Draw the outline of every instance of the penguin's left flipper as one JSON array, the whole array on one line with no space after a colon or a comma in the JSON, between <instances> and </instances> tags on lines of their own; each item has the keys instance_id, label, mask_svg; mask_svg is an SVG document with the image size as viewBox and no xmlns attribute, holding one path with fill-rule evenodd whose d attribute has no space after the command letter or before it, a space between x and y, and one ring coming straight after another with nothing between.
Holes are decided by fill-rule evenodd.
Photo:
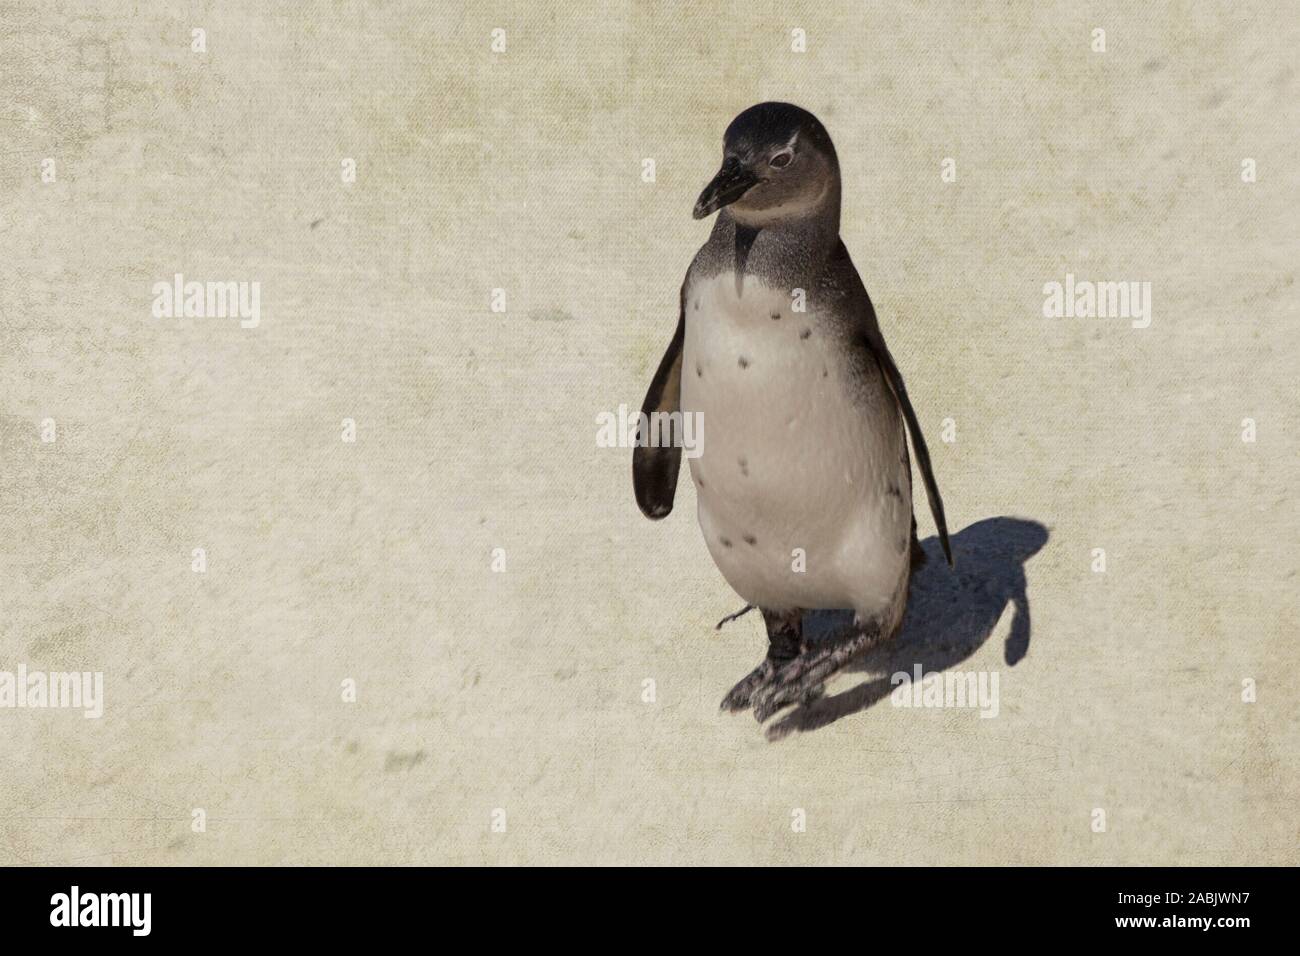
<instances>
[{"instance_id":1,"label":"penguin's left flipper","mask_svg":"<svg viewBox=\"0 0 1300 956\"><path fill-rule=\"evenodd\" d=\"M761 723L781 709L812 696L821 685L853 659L881 641L884 635L879 625L873 622L857 624L849 635L828 645L806 651L782 667L762 686L753 692L751 702L755 718Z\"/></svg>"},{"instance_id":2,"label":"penguin's left flipper","mask_svg":"<svg viewBox=\"0 0 1300 956\"><path fill-rule=\"evenodd\" d=\"M943 504L934 475L929 452L915 412L908 396L902 376L891 356L878 329L873 328L868 330L867 341L882 370L906 422L917 464L921 471L940 542L949 566L954 566ZM915 563L919 546L915 538L915 524L913 518L913 559Z\"/></svg>"},{"instance_id":3,"label":"penguin's left flipper","mask_svg":"<svg viewBox=\"0 0 1300 956\"><path fill-rule=\"evenodd\" d=\"M950 567L953 561L943 504L934 475L927 446L916 415L907 393L903 378L885 343L873 305L844 244L841 240L832 257L832 275L836 276L852 320L857 324L862 337L858 340L875 359L893 394L907 426L917 463L921 471L941 545ZM917 560L915 547L912 557Z\"/></svg>"},{"instance_id":4,"label":"penguin's left flipper","mask_svg":"<svg viewBox=\"0 0 1300 956\"><path fill-rule=\"evenodd\" d=\"M635 496L640 510L650 519L657 520L667 516L672 510L680 469L682 449L679 443L658 447L653 446L639 429L637 443L633 453L633 480ZM680 410L680 390L682 358L685 329L684 310L679 310L679 321L674 335L661 361L641 407L646 422L653 413L672 413Z\"/></svg>"},{"instance_id":5,"label":"penguin's left flipper","mask_svg":"<svg viewBox=\"0 0 1300 956\"><path fill-rule=\"evenodd\" d=\"M912 520L910 551L910 562L911 570L915 571L924 566L927 562L928 558L917 537L917 526L915 517L913 513Z\"/></svg>"}]
</instances>

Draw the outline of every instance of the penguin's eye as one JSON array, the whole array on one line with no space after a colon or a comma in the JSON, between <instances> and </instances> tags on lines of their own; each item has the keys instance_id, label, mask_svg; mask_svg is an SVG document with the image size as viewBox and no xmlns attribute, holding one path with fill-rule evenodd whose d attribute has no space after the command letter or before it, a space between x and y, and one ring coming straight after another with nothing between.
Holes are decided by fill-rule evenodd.
<instances>
[{"instance_id":1,"label":"penguin's eye","mask_svg":"<svg viewBox=\"0 0 1300 956\"><path fill-rule=\"evenodd\" d=\"M784 150L772 156L769 161L769 165L774 168L783 168L789 164L794 156L792 150Z\"/></svg>"}]
</instances>

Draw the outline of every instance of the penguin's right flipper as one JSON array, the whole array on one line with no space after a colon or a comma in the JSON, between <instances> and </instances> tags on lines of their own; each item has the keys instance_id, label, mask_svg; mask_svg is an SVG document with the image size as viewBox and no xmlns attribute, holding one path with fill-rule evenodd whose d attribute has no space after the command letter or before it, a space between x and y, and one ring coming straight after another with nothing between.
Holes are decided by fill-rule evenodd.
<instances>
[{"instance_id":1,"label":"penguin's right flipper","mask_svg":"<svg viewBox=\"0 0 1300 956\"><path fill-rule=\"evenodd\" d=\"M637 444L633 453L633 480L635 496L640 510L651 520L661 519L671 512L680 469L682 449L678 442L667 446L653 446L639 427ZM681 370L685 329L684 310L680 310L676 331L661 361L644 400L642 410L647 422L653 413L671 413L680 411Z\"/></svg>"}]
</instances>

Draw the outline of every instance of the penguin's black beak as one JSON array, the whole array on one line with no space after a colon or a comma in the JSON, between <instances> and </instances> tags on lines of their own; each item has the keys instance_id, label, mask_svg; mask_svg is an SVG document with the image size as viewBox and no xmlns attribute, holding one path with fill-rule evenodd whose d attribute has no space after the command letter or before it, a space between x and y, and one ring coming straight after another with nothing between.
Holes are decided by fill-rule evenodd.
<instances>
[{"instance_id":1,"label":"penguin's black beak","mask_svg":"<svg viewBox=\"0 0 1300 956\"><path fill-rule=\"evenodd\" d=\"M718 173L701 193L694 207L693 218L697 220L704 218L722 207L737 201L753 186L759 181L757 176L736 158L732 157L726 160Z\"/></svg>"}]
</instances>

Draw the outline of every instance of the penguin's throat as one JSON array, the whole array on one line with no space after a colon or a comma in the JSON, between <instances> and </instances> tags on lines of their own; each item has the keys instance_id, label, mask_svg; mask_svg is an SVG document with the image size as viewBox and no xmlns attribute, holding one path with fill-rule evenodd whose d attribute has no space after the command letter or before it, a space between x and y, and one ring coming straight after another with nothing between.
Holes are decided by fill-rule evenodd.
<instances>
[{"instance_id":1,"label":"penguin's throat","mask_svg":"<svg viewBox=\"0 0 1300 956\"><path fill-rule=\"evenodd\" d=\"M754 242L758 235L759 229L737 223L734 238L734 259L733 266L735 278L736 293L738 298L743 295L743 286L746 264Z\"/></svg>"},{"instance_id":2,"label":"penguin's throat","mask_svg":"<svg viewBox=\"0 0 1300 956\"><path fill-rule=\"evenodd\" d=\"M796 263L801 272L816 275L838 242L838 216L785 222L775 226L754 227L730 218L731 227L729 264L734 274L736 298L743 296L746 280L760 279L768 285L781 284L781 280Z\"/></svg>"}]
</instances>

